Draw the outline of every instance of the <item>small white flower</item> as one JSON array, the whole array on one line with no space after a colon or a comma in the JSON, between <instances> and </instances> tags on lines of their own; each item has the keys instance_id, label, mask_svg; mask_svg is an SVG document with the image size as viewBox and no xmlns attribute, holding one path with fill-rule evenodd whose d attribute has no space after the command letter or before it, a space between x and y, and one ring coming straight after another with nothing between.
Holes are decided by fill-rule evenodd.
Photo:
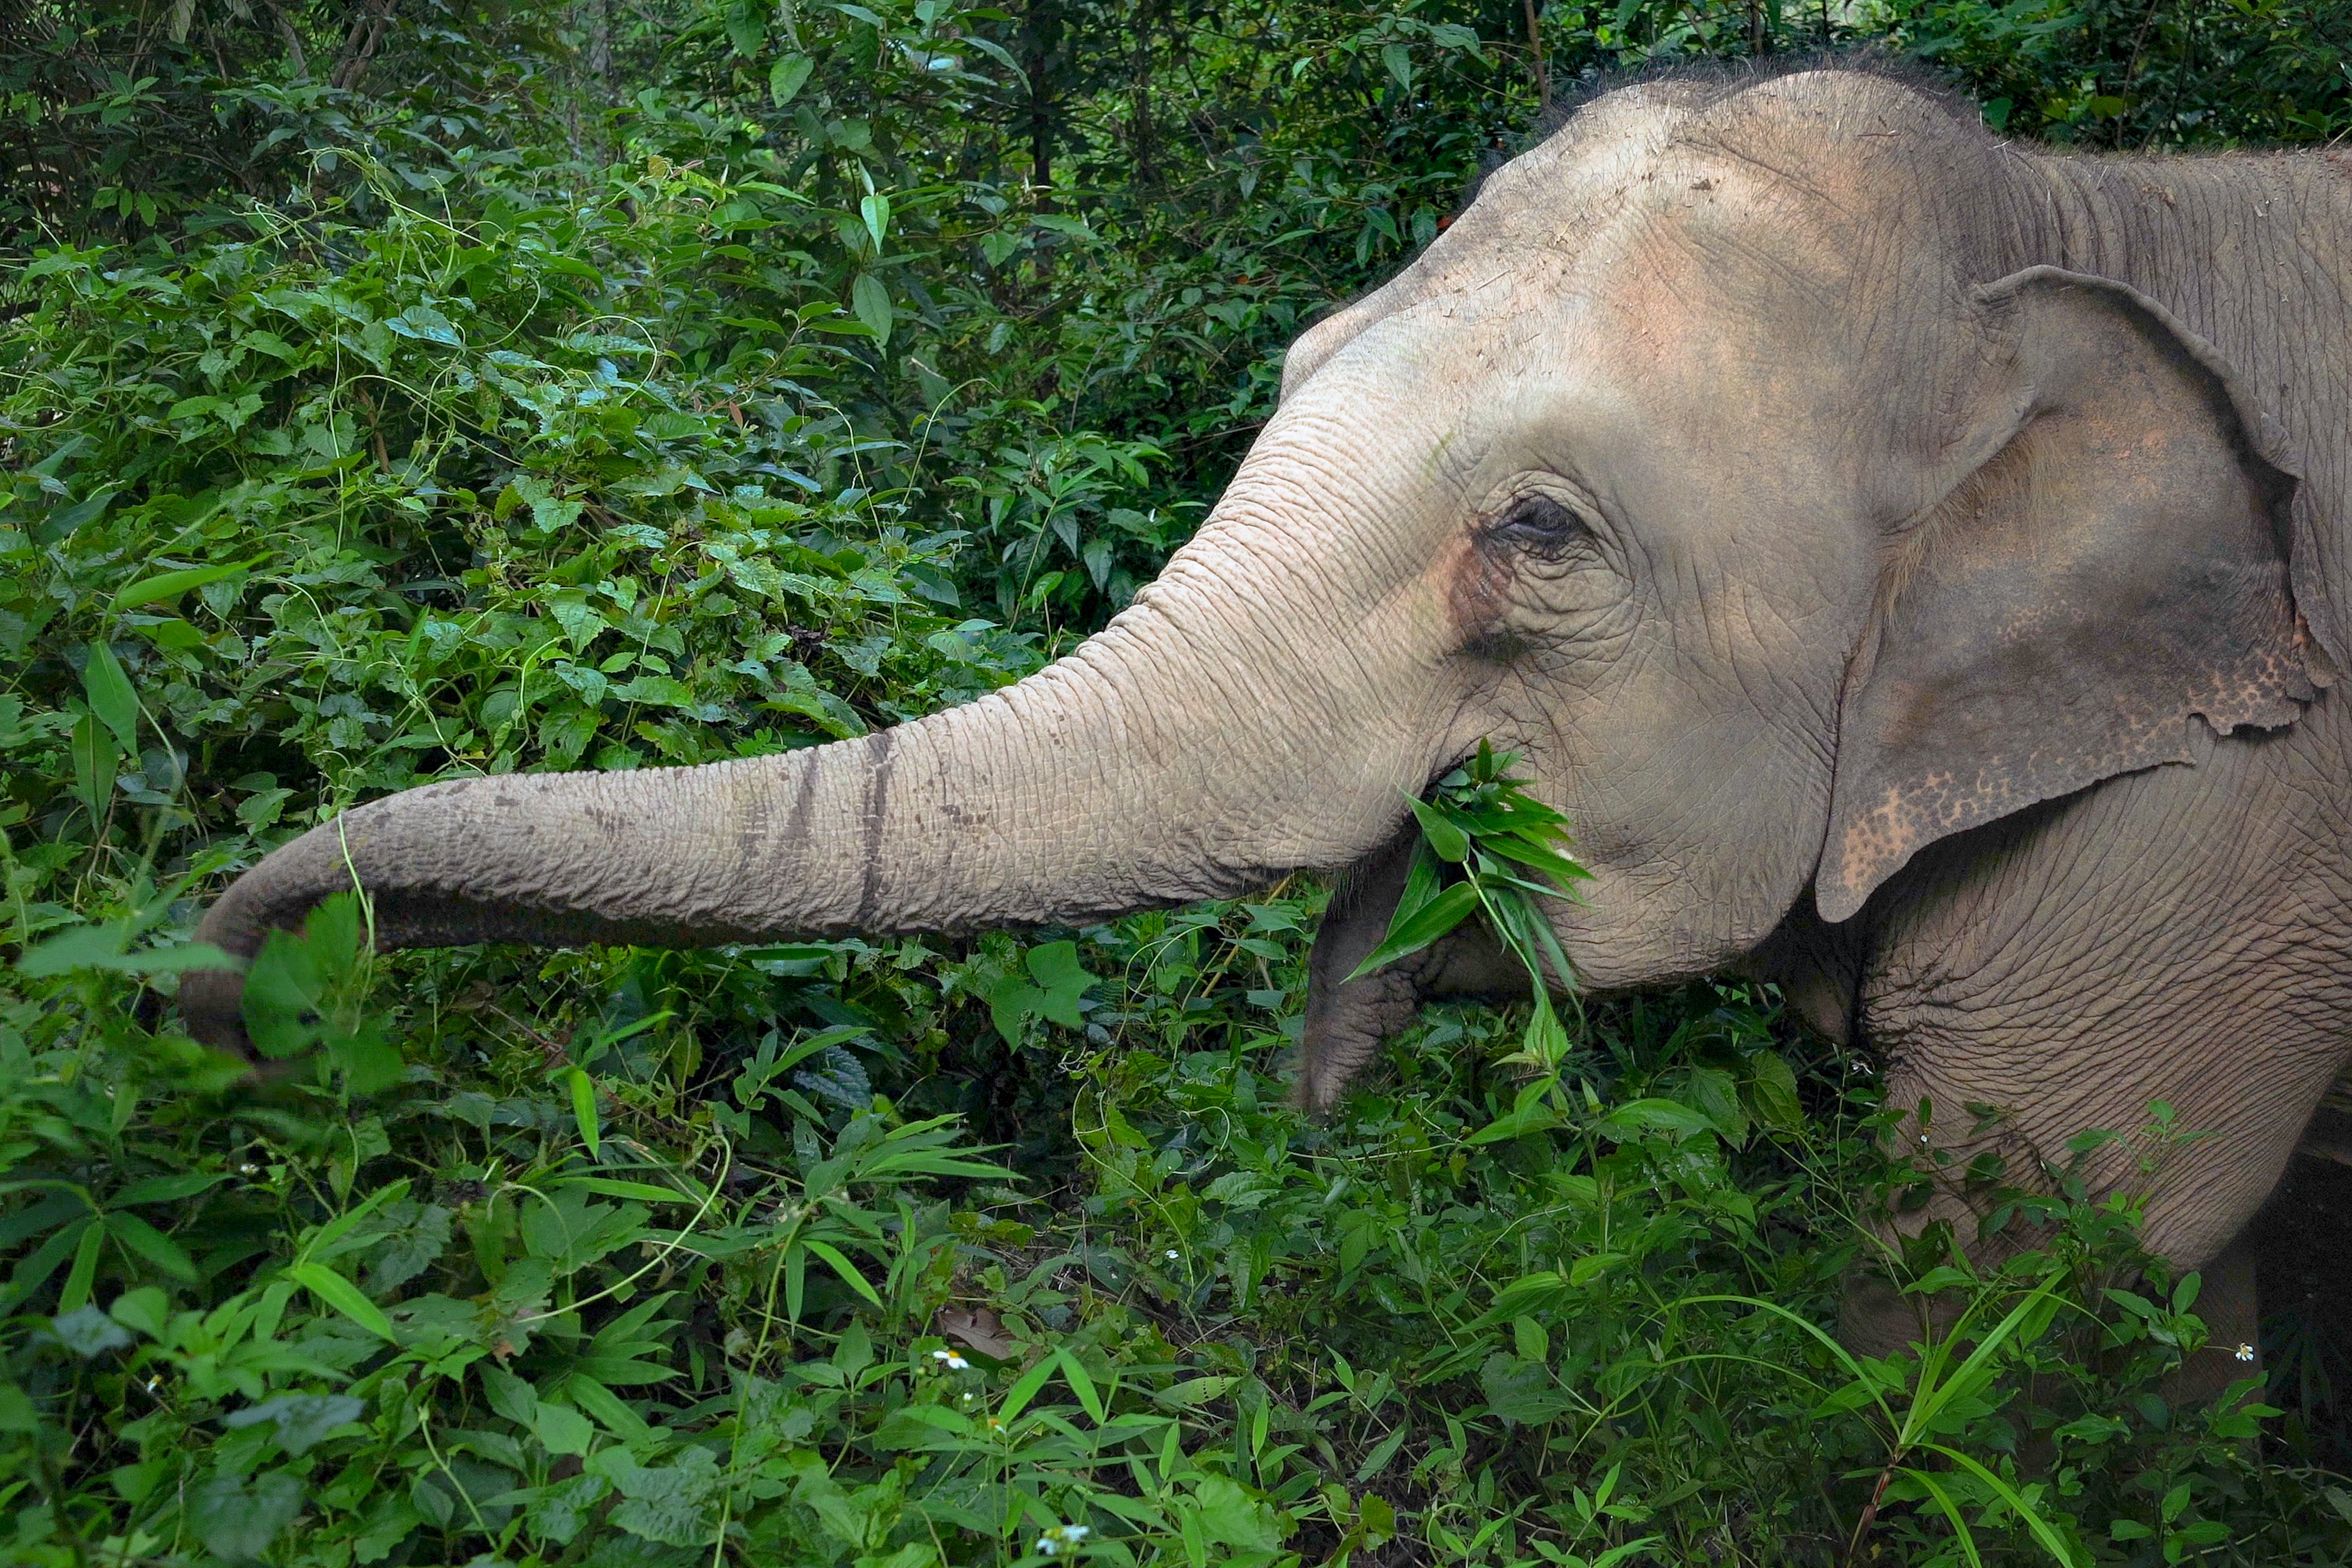
<instances>
[{"instance_id":1,"label":"small white flower","mask_svg":"<svg viewBox=\"0 0 2352 1568\"><path fill-rule=\"evenodd\" d=\"M1173 1247L1166 1250L1165 1256L1167 1259L1173 1261L1178 1259L1180 1256L1179 1251Z\"/></svg>"},{"instance_id":2,"label":"small white flower","mask_svg":"<svg viewBox=\"0 0 2352 1568\"><path fill-rule=\"evenodd\" d=\"M259 1167L250 1162L241 1163L238 1168L239 1173L247 1176L250 1176L259 1173Z\"/></svg>"},{"instance_id":3,"label":"small white flower","mask_svg":"<svg viewBox=\"0 0 2352 1568\"><path fill-rule=\"evenodd\" d=\"M945 1363L950 1370L954 1371L967 1370L970 1365L969 1361L960 1355L950 1354L947 1359Z\"/></svg>"},{"instance_id":4,"label":"small white flower","mask_svg":"<svg viewBox=\"0 0 2352 1568\"><path fill-rule=\"evenodd\" d=\"M2241 1343L2236 1349L2234 1353L2237 1360L2242 1363L2252 1363L2256 1357L2255 1347L2250 1343Z\"/></svg>"},{"instance_id":5,"label":"small white flower","mask_svg":"<svg viewBox=\"0 0 2352 1568\"><path fill-rule=\"evenodd\" d=\"M1064 1524L1048 1529L1037 1541L1034 1549L1038 1555L1055 1556L1066 1548L1076 1548L1092 1532L1090 1527L1083 1524Z\"/></svg>"},{"instance_id":6,"label":"small white flower","mask_svg":"<svg viewBox=\"0 0 2352 1568\"><path fill-rule=\"evenodd\" d=\"M942 1363L947 1363L952 1359L952 1352L945 1349L935 1349L930 1353L933 1360Z\"/></svg>"}]
</instances>

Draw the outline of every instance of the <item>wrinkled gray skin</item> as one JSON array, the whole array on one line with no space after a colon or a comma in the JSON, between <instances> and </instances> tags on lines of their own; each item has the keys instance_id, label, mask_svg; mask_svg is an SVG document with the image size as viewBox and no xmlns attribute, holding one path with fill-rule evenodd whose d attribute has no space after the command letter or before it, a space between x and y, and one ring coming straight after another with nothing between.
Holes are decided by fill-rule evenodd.
<instances>
[{"instance_id":1,"label":"wrinkled gray skin","mask_svg":"<svg viewBox=\"0 0 2352 1568\"><path fill-rule=\"evenodd\" d=\"M1507 987L1510 972L1472 938L1347 988L1334 983L1377 938L1399 884L1403 799L1489 736L1578 824L1589 902L1554 911L1561 942L1589 986L1616 988L1750 963L1831 1034L1884 1052L1895 1102L1944 1107L1925 1135L1968 1158L1990 1142L2020 1175L2084 1127L2137 1128L2158 1098L2211 1137L2176 1152L2153 1181L2149 1240L2182 1267L2206 1266L2217 1338L2251 1338L2251 1274L2231 1250L2346 1056L2352 735L2334 678L2352 646L2352 167L2320 156L2120 161L2048 157L2002 142L1912 87L1853 70L1623 89L1491 177L1470 209L1401 277L1298 340L1279 407L1199 535L1106 631L1042 674L973 704L857 742L699 769L442 783L358 808L270 857L221 899L200 934L242 955L358 873L388 946L508 939L695 944L780 935L1069 923L1245 890L1293 868L1353 871L1317 947L1300 1096L1319 1110L1427 993ZM192 976L182 1003L199 1033L236 1042L237 980ZM1905 1334L1906 1309L1860 1289L1846 1331L1874 1346ZM1971 1142L1969 1101L2007 1107L2012 1120Z\"/></svg>"}]
</instances>

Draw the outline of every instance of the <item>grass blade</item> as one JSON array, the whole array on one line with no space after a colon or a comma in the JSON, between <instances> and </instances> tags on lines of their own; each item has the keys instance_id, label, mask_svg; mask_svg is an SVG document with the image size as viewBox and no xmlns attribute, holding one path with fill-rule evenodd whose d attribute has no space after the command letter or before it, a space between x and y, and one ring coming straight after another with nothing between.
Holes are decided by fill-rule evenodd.
<instances>
[{"instance_id":1,"label":"grass blade","mask_svg":"<svg viewBox=\"0 0 2352 1568\"><path fill-rule=\"evenodd\" d=\"M319 1302L389 1342L396 1340L393 1326L385 1314L350 1280L321 1263L299 1263L287 1269L288 1276L307 1289Z\"/></svg>"},{"instance_id":2,"label":"grass blade","mask_svg":"<svg viewBox=\"0 0 2352 1568\"><path fill-rule=\"evenodd\" d=\"M601 1159L600 1122L593 1081L583 1069L574 1066L567 1071L571 1104L581 1138L592 1159Z\"/></svg>"}]
</instances>

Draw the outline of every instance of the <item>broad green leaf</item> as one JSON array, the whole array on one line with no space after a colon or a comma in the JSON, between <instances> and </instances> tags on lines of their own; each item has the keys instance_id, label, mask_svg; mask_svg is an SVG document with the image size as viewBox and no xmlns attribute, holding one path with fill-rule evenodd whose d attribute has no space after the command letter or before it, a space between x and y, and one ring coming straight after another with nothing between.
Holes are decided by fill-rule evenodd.
<instances>
[{"instance_id":1,"label":"broad green leaf","mask_svg":"<svg viewBox=\"0 0 2352 1568\"><path fill-rule=\"evenodd\" d=\"M1506 1353L1496 1353L1486 1360L1480 1371L1481 1390L1491 1411L1514 1425L1542 1426L1572 1409L1575 1401L1558 1383L1547 1366Z\"/></svg>"},{"instance_id":2,"label":"broad green leaf","mask_svg":"<svg viewBox=\"0 0 2352 1568\"><path fill-rule=\"evenodd\" d=\"M348 1090L356 1097L380 1092L400 1079L404 1065L398 1049L390 1043L387 1023L379 1016L362 1016L352 1028L335 1027L326 1032L324 1043L329 1061L344 1075Z\"/></svg>"},{"instance_id":3,"label":"broad green leaf","mask_svg":"<svg viewBox=\"0 0 2352 1568\"><path fill-rule=\"evenodd\" d=\"M562 1179L559 1184L565 1187L575 1187L603 1195L642 1201L691 1205L702 1201L694 1194L650 1184L595 1176L579 1176Z\"/></svg>"},{"instance_id":4,"label":"broad green leaf","mask_svg":"<svg viewBox=\"0 0 2352 1568\"><path fill-rule=\"evenodd\" d=\"M112 736L95 712L82 714L75 723L69 740L69 751L75 776L76 793L94 818L103 818L111 802L120 754Z\"/></svg>"},{"instance_id":5,"label":"broad green leaf","mask_svg":"<svg viewBox=\"0 0 2352 1568\"><path fill-rule=\"evenodd\" d=\"M1620 1141L1633 1141L1651 1132L1664 1132L1677 1138L1715 1132L1715 1121L1701 1111L1667 1099L1652 1097L1629 1101L1613 1108L1602 1124L1608 1135Z\"/></svg>"},{"instance_id":6,"label":"broad green leaf","mask_svg":"<svg viewBox=\"0 0 2352 1568\"><path fill-rule=\"evenodd\" d=\"M592 1159L601 1158L600 1125L594 1082L586 1072L575 1066L567 1070L570 1100L577 1130ZM674 1195L663 1192L663 1197Z\"/></svg>"},{"instance_id":7,"label":"broad green leaf","mask_svg":"<svg viewBox=\"0 0 2352 1568\"><path fill-rule=\"evenodd\" d=\"M1560 1114L1550 1101L1551 1080L1545 1079L1523 1088L1513 1109L1465 1141L1475 1146L1503 1142L1549 1130L1562 1124Z\"/></svg>"},{"instance_id":8,"label":"broad green leaf","mask_svg":"<svg viewBox=\"0 0 2352 1568\"><path fill-rule=\"evenodd\" d=\"M322 1263L302 1263L288 1268L288 1276L307 1289L317 1300L365 1330L389 1342L396 1339L391 1322L383 1311L348 1279Z\"/></svg>"},{"instance_id":9,"label":"broad green leaf","mask_svg":"<svg viewBox=\"0 0 2352 1568\"><path fill-rule=\"evenodd\" d=\"M265 1056L287 1058L310 1047L320 1037L319 1013L323 988L320 967L308 944L290 931L272 931L248 966L240 1005L250 1042Z\"/></svg>"},{"instance_id":10,"label":"broad green leaf","mask_svg":"<svg viewBox=\"0 0 2352 1568\"><path fill-rule=\"evenodd\" d=\"M879 1308L884 1304L874 1288L840 1251L828 1244L812 1237L804 1239L804 1244L809 1251L828 1264L841 1279L872 1304Z\"/></svg>"},{"instance_id":11,"label":"broad green leaf","mask_svg":"<svg viewBox=\"0 0 2352 1568\"><path fill-rule=\"evenodd\" d=\"M139 579L119 591L112 601L112 608L119 612L173 599L185 593L249 570L262 558L251 561L172 571Z\"/></svg>"},{"instance_id":12,"label":"broad green leaf","mask_svg":"<svg viewBox=\"0 0 2352 1568\"><path fill-rule=\"evenodd\" d=\"M1478 906L1476 889L1465 881L1447 887L1408 917L1392 923L1385 939L1346 978L1350 981L1374 971L1397 959L1423 949L1454 930Z\"/></svg>"},{"instance_id":13,"label":"broad green leaf","mask_svg":"<svg viewBox=\"0 0 2352 1568\"><path fill-rule=\"evenodd\" d=\"M92 1219L81 1228L71 1268L60 1290L58 1302L61 1315L70 1315L88 1305L102 1246L109 1233L101 1222Z\"/></svg>"},{"instance_id":14,"label":"broad green leaf","mask_svg":"<svg viewBox=\"0 0 2352 1568\"><path fill-rule=\"evenodd\" d=\"M83 680L91 710L106 725L125 756L137 757L140 706L130 679L110 645L101 639L89 645Z\"/></svg>"},{"instance_id":15,"label":"broad green leaf","mask_svg":"<svg viewBox=\"0 0 2352 1568\"><path fill-rule=\"evenodd\" d=\"M1429 845L1439 857L1450 863L1458 864L1467 858L1470 846L1468 837L1439 806L1408 796L1407 804L1420 825Z\"/></svg>"},{"instance_id":16,"label":"broad green leaf","mask_svg":"<svg viewBox=\"0 0 2352 1568\"><path fill-rule=\"evenodd\" d=\"M1759 1121L1775 1131L1796 1133L1803 1127L1803 1112L1799 1100L1795 1073L1784 1058L1771 1051L1748 1058L1747 1087L1748 1102Z\"/></svg>"},{"instance_id":17,"label":"broad green leaf","mask_svg":"<svg viewBox=\"0 0 2352 1568\"><path fill-rule=\"evenodd\" d=\"M1061 1365L1065 1378L1083 1406L1098 1426L1108 1418L1106 1406L1090 1375L1077 1356L1066 1347L1056 1351L1055 1355Z\"/></svg>"},{"instance_id":18,"label":"broad green leaf","mask_svg":"<svg viewBox=\"0 0 2352 1568\"><path fill-rule=\"evenodd\" d=\"M1629 1259L1627 1254L1601 1251L1579 1258L1570 1266L1569 1281L1571 1286L1581 1287Z\"/></svg>"},{"instance_id":19,"label":"broad green leaf","mask_svg":"<svg viewBox=\"0 0 2352 1568\"><path fill-rule=\"evenodd\" d=\"M731 0L725 14L724 28L732 50L736 55L746 58L756 56L765 42L767 30L766 7L760 0Z\"/></svg>"},{"instance_id":20,"label":"broad green leaf","mask_svg":"<svg viewBox=\"0 0 2352 1568\"><path fill-rule=\"evenodd\" d=\"M463 347L462 340L454 323L440 310L429 305L419 303L409 307L399 314L386 319L383 324L390 331L402 336L449 347Z\"/></svg>"},{"instance_id":21,"label":"broad green leaf","mask_svg":"<svg viewBox=\"0 0 2352 1568\"><path fill-rule=\"evenodd\" d=\"M173 947L131 950L129 944L136 933L136 921L123 921L70 927L27 948L16 963L17 970L29 976L48 976L85 968L132 974L179 973L194 969L236 969L238 963L224 951L209 943L187 943Z\"/></svg>"},{"instance_id":22,"label":"broad green leaf","mask_svg":"<svg viewBox=\"0 0 2352 1568\"><path fill-rule=\"evenodd\" d=\"M894 314L889 291L881 279L869 272L860 272L854 280L851 292L852 303L857 320L870 333L878 345L887 345L894 323Z\"/></svg>"},{"instance_id":23,"label":"broad green leaf","mask_svg":"<svg viewBox=\"0 0 2352 1568\"><path fill-rule=\"evenodd\" d=\"M1383 45L1380 52L1383 65L1401 88L1409 93L1412 88L1414 70L1410 52L1406 46L1400 43Z\"/></svg>"},{"instance_id":24,"label":"broad green leaf","mask_svg":"<svg viewBox=\"0 0 2352 1568\"><path fill-rule=\"evenodd\" d=\"M1272 1508L1233 1479L1212 1474L1200 1480L1193 1500L1202 1529L1210 1540L1244 1552L1270 1552L1279 1549L1283 1538Z\"/></svg>"},{"instance_id":25,"label":"broad green leaf","mask_svg":"<svg viewBox=\"0 0 2352 1568\"><path fill-rule=\"evenodd\" d=\"M178 1244L140 1216L127 1212L114 1211L105 1215L105 1227L123 1248L186 1283L197 1283L204 1278L194 1262Z\"/></svg>"},{"instance_id":26,"label":"broad green leaf","mask_svg":"<svg viewBox=\"0 0 2352 1568\"><path fill-rule=\"evenodd\" d=\"M1045 995L1040 1009L1052 1021L1075 1028L1084 1022L1079 1004L1086 992L1099 982L1099 978L1085 969L1077 958L1076 942L1059 942L1031 949L1025 956L1024 963Z\"/></svg>"},{"instance_id":27,"label":"broad green leaf","mask_svg":"<svg viewBox=\"0 0 2352 1568\"><path fill-rule=\"evenodd\" d=\"M1059 1365L1058 1357L1048 1355L1024 1373L1007 1392L997 1414L999 1422L1009 1425L1044 1386Z\"/></svg>"},{"instance_id":28,"label":"broad green leaf","mask_svg":"<svg viewBox=\"0 0 2352 1568\"><path fill-rule=\"evenodd\" d=\"M541 1403L534 1405L530 1423L533 1432L551 1454L584 1456L593 1445L593 1429L588 1419L578 1412L564 1405Z\"/></svg>"},{"instance_id":29,"label":"broad green leaf","mask_svg":"<svg viewBox=\"0 0 2352 1568\"><path fill-rule=\"evenodd\" d=\"M84 1306L61 1313L51 1321L50 1331L60 1344L87 1361L111 1351L132 1346L135 1339L109 1314L93 1306Z\"/></svg>"},{"instance_id":30,"label":"broad green leaf","mask_svg":"<svg viewBox=\"0 0 2352 1568\"><path fill-rule=\"evenodd\" d=\"M99 489L84 500L53 513L47 521L47 532L48 537L60 541L69 537L80 528L100 519L121 491L122 486L110 485Z\"/></svg>"},{"instance_id":31,"label":"broad green leaf","mask_svg":"<svg viewBox=\"0 0 2352 1568\"><path fill-rule=\"evenodd\" d=\"M1405 883L1391 918L1391 925L1418 912L1441 890L1443 884L1439 859L1424 837L1416 845Z\"/></svg>"},{"instance_id":32,"label":"broad green leaf","mask_svg":"<svg viewBox=\"0 0 2352 1568\"><path fill-rule=\"evenodd\" d=\"M221 1418L224 1426L236 1429L268 1422L276 1426L278 1440L290 1455L302 1456L337 1428L358 1421L367 1409L364 1401L348 1395L295 1394L279 1395L266 1402L230 1413Z\"/></svg>"},{"instance_id":33,"label":"broad green leaf","mask_svg":"<svg viewBox=\"0 0 2352 1568\"><path fill-rule=\"evenodd\" d=\"M808 79L814 68L814 61L805 56L794 54L780 58L772 68L768 80L772 101L778 109L789 105Z\"/></svg>"},{"instance_id":34,"label":"broad green leaf","mask_svg":"<svg viewBox=\"0 0 2352 1568\"><path fill-rule=\"evenodd\" d=\"M1592 873L1573 859L1552 849L1530 845L1523 839L1511 835L1504 834L1481 838L1480 847L1490 853L1546 872L1563 886L1556 889L1543 889L1549 896L1559 897L1573 896L1567 885L1576 880L1590 879Z\"/></svg>"},{"instance_id":35,"label":"broad green leaf","mask_svg":"<svg viewBox=\"0 0 2352 1568\"><path fill-rule=\"evenodd\" d=\"M233 1563L258 1561L301 1509L302 1480L290 1470L276 1470L258 1475L248 1489L233 1473L220 1473L191 1491L186 1507L187 1525L213 1556Z\"/></svg>"}]
</instances>

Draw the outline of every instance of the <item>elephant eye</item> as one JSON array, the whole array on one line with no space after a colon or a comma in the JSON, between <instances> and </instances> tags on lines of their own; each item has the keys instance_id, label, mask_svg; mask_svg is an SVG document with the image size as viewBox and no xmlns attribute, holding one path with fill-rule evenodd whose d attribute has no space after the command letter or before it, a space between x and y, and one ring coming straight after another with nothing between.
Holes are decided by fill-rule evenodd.
<instances>
[{"instance_id":1,"label":"elephant eye","mask_svg":"<svg viewBox=\"0 0 2352 1568\"><path fill-rule=\"evenodd\" d=\"M1548 495L1535 494L1515 500L1487 531L1488 540L1544 560L1558 560L1585 542L1590 531L1578 514Z\"/></svg>"}]
</instances>

